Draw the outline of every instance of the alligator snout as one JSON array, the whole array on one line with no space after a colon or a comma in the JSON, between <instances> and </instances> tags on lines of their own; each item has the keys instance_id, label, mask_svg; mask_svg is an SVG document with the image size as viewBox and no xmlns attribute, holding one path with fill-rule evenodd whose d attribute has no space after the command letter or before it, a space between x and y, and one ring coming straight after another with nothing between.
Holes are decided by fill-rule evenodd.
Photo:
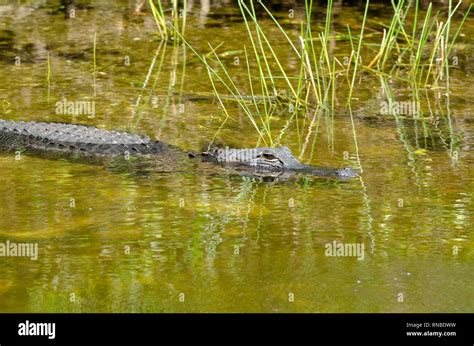
<instances>
[{"instance_id":1,"label":"alligator snout","mask_svg":"<svg viewBox=\"0 0 474 346\"><path fill-rule=\"evenodd\" d=\"M336 171L336 175L341 177L348 178L352 178L358 176L359 172L356 170L350 167L344 167L346 168L339 169Z\"/></svg>"}]
</instances>

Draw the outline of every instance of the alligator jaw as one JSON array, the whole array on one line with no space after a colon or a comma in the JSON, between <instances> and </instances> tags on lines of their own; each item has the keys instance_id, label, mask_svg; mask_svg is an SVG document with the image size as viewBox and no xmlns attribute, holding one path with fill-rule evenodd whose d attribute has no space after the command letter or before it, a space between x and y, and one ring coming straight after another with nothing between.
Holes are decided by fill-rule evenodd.
<instances>
[{"instance_id":1,"label":"alligator jaw","mask_svg":"<svg viewBox=\"0 0 474 346\"><path fill-rule=\"evenodd\" d=\"M294 171L296 173L301 173L311 175L329 177L334 177L342 179L346 179L353 178L358 176L358 171L350 167L347 167L339 169L322 167L318 167L304 164L300 164L300 167L294 169L290 169L290 171Z\"/></svg>"},{"instance_id":2,"label":"alligator jaw","mask_svg":"<svg viewBox=\"0 0 474 346\"><path fill-rule=\"evenodd\" d=\"M231 149L227 147L224 149L215 148L201 153L201 156L204 161L210 161L221 164L225 167L232 167L241 174L263 178L265 177L274 178L278 177L281 178L299 174L313 175L327 177L335 177L341 179L346 179L356 177L359 173L350 167L339 169L321 167L317 167L301 163L293 154L288 147L269 148L263 147L248 149ZM189 156L194 157L194 155Z\"/></svg>"},{"instance_id":3,"label":"alligator jaw","mask_svg":"<svg viewBox=\"0 0 474 346\"><path fill-rule=\"evenodd\" d=\"M339 169L320 167L302 164L297 168L290 169L286 168L277 170L278 169L259 169L255 167L236 165L238 166L224 164L224 167L231 167L230 171L242 176L254 177L266 182L279 182L288 180L305 175L329 178L334 178L338 180L346 180L354 178L358 176L358 172L350 167Z\"/></svg>"}]
</instances>

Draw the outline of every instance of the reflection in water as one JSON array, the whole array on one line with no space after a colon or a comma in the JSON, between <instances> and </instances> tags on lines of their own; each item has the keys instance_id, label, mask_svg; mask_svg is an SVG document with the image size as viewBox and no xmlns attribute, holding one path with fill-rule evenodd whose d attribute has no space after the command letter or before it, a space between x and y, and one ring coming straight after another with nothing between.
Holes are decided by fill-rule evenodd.
<instances>
[{"instance_id":1,"label":"reflection in water","mask_svg":"<svg viewBox=\"0 0 474 346\"><path fill-rule=\"evenodd\" d=\"M0 311L146 311L150 312L219 311L310 312L422 311L471 311L474 299L472 289L473 240L471 235L473 210L472 179L472 104L465 101L473 95L462 65L444 75L443 91L420 90L390 79L362 76L355 92L360 99L352 105L359 149L355 156L350 117L342 99L335 109L331 134L321 127L302 140L296 134L314 118L326 122L325 118L275 116L272 131L282 131L278 141L293 148L305 148L302 159L311 164L336 167L359 162L364 170L360 179L344 181L306 177L271 183L231 174L212 166L201 166L178 154L136 162L113 161L98 164L24 156L19 161L9 154L1 155L2 181L0 188L0 241L36 242L39 247L39 260L0 257ZM258 136L239 109L230 104L231 120L219 131L224 116L209 91L207 72L192 54L176 42L160 43L152 35L155 25L143 6L140 15L131 14L142 2L133 0L128 7L114 2L83 4L70 1L59 7L55 5L0 5L2 16L9 19L0 33L0 110L0 118L20 120L43 120L85 123L109 129L122 129L145 134L188 150L198 151L216 135L216 141L234 147L255 147ZM223 43L222 51L241 49L244 36L236 3L217 1L187 1L189 16L186 31L199 52L208 52L207 41ZM56 100L88 100L96 91L96 118L54 113ZM414 119L402 115L383 116L380 111L381 101L420 101L421 116ZM365 244L365 259L325 256L325 245L335 242ZM331 26L337 31L360 18L360 9L336 3ZM347 56L347 42L330 37L330 54ZM246 80L246 72L233 64L234 53L221 57L238 79ZM279 17L287 18L289 8L302 9L289 0L274 5ZM93 78L93 34L97 32L95 88ZM33 21L38 28L33 35L24 28ZM298 34L300 27L290 21L288 31ZM472 43L467 41L464 53L472 53ZM373 13L385 18L378 4ZM16 55L21 55L21 65L13 65ZM48 51L50 55L51 74L48 80ZM401 303L396 298L400 292L407 298ZM294 303L288 300L289 292L295 295ZM69 18L74 7L76 18ZM283 53L286 46L276 45Z\"/></svg>"}]
</instances>

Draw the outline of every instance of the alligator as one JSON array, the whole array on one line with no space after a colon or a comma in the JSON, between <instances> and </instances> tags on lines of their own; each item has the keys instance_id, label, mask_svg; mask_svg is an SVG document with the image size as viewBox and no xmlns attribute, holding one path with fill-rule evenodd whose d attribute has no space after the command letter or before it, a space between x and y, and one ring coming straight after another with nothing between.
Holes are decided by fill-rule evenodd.
<instances>
[{"instance_id":1,"label":"alligator","mask_svg":"<svg viewBox=\"0 0 474 346\"><path fill-rule=\"evenodd\" d=\"M125 157L146 155L172 157L182 152L179 148L148 137L121 131L112 131L99 129L95 127L76 124L45 122L29 122L6 120L0 120L0 151L19 151L27 153L53 153L78 157L104 157L125 156ZM302 174L331 177L350 178L357 176L357 171L351 168L344 168L340 169L317 167L301 163L292 153L287 146L272 148L263 147L244 149L235 149L211 147L199 153L187 153L188 157L193 158L200 157L201 161L214 163L234 170L240 174L247 174L258 177L287 177L294 174Z\"/></svg>"}]
</instances>

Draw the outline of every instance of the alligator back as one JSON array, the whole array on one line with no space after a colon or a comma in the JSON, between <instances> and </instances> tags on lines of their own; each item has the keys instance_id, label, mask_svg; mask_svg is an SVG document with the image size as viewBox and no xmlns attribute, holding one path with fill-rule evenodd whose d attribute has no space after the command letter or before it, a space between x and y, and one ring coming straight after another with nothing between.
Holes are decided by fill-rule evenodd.
<instances>
[{"instance_id":1,"label":"alligator back","mask_svg":"<svg viewBox=\"0 0 474 346\"><path fill-rule=\"evenodd\" d=\"M81 125L58 123L34 122L19 122L4 120L0 120L0 147L4 150L22 150L38 152L39 151L74 153L86 155L122 155L127 153L132 154L152 154L161 152L165 146L162 142L154 141L147 137L123 132L102 130L94 127Z\"/></svg>"}]
</instances>

